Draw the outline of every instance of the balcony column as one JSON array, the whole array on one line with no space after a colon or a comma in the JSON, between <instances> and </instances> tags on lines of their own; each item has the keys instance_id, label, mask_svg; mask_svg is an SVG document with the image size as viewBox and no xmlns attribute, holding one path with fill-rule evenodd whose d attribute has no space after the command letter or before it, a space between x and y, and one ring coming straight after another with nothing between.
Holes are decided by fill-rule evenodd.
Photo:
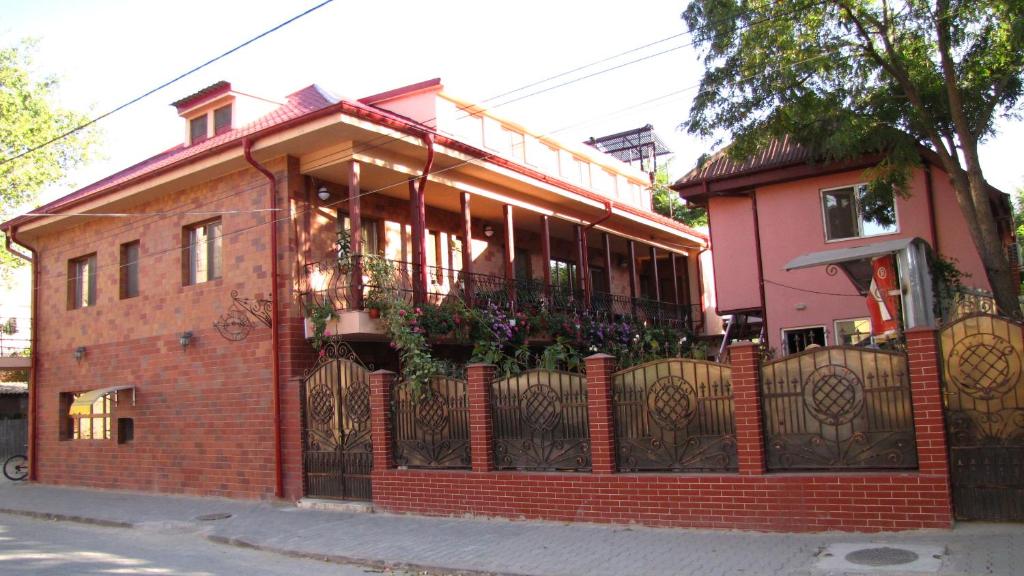
<instances>
[{"instance_id":1,"label":"balcony column","mask_svg":"<svg viewBox=\"0 0 1024 576\"><path fill-rule=\"evenodd\" d=\"M627 240L629 272L629 283L631 304L634 318L636 317L636 299L638 296L638 282L636 262L637 262L635 243L633 240Z\"/></svg>"},{"instance_id":2,"label":"balcony column","mask_svg":"<svg viewBox=\"0 0 1024 576\"><path fill-rule=\"evenodd\" d=\"M472 307L474 293L473 276L472 239L470 201L470 194L464 191L461 195L462 239L463 237L462 254L462 273L465 294L464 295L465 301L468 306Z\"/></svg>"},{"instance_id":3,"label":"balcony column","mask_svg":"<svg viewBox=\"0 0 1024 576\"><path fill-rule=\"evenodd\" d=\"M608 278L608 293L614 295L615 291L611 289L611 235L605 232L601 235L604 241L604 273Z\"/></svg>"},{"instance_id":4,"label":"balcony column","mask_svg":"<svg viewBox=\"0 0 1024 576\"><path fill-rule=\"evenodd\" d=\"M414 181L409 181L410 201L410 220L412 232L412 278L414 302L419 305L426 300L427 286L425 212L424 195L420 193Z\"/></svg>"},{"instance_id":5,"label":"balcony column","mask_svg":"<svg viewBox=\"0 0 1024 576\"><path fill-rule=\"evenodd\" d=\"M688 314L688 310L683 310L683 301L681 297L677 261L677 254L671 251L670 256L670 261L674 295L675 308L674 317L682 322Z\"/></svg>"},{"instance_id":6,"label":"balcony column","mask_svg":"<svg viewBox=\"0 0 1024 576\"><path fill-rule=\"evenodd\" d=\"M514 305L516 301L515 266L514 260L515 256L513 212L511 205L506 204L504 207L504 238L505 276L507 289L510 302Z\"/></svg>"},{"instance_id":7,"label":"balcony column","mask_svg":"<svg viewBox=\"0 0 1024 576\"><path fill-rule=\"evenodd\" d=\"M661 300L660 286L660 282L657 259L657 248L654 246L650 246L650 250L652 279L654 287L654 300L660 304Z\"/></svg>"},{"instance_id":8,"label":"balcony column","mask_svg":"<svg viewBox=\"0 0 1024 576\"><path fill-rule=\"evenodd\" d=\"M584 233L582 226L576 225L575 230L577 245L577 274L580 286L583 293L583 308L588 311L591 302L590 293L588 262L588 250L585 231Z\"/></svg>"},{"instance_id":9,"label":"balcony column","mask_svg":"<svg viewBox=\"0 0 1024 576\"><path fill-rule=\"evenodd\" d=\"M350 165L348 183L348 202L350 229L350 253L351 257L350 276L350 304L352 310L361 310L363 306L362 246L361 221L360 176L360 164L353 160Z\"/></svg>"},{"instance_id":10,"label":"balcony column","mask_svg":"<svg viewBox=\"0 0 1024 576\"><path fill-rule=\"evenodd\" d=\"M550 230L549 215L541 215L541 223L543 270L544 295L547 302L550 306L552 302L551 285L551 259Z\"/></svg>"}]
</instances>

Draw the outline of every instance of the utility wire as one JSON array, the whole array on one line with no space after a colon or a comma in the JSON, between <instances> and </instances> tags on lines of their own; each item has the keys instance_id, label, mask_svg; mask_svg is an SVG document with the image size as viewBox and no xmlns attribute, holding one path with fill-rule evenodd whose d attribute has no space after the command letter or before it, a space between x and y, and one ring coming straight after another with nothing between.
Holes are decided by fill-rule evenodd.
<instances>
[{"instance_id":1,"label":"utility wire","mask_svg":"<svg viewBox=\"0 0 1024 576\"><path fill-rule=\"evenodd\" d=\"M326 0L292 17L246 41L207 61L114 108L40 144L36 145L13 156L0 160L0 166L28 155L80 131L169 86L218 61L278 30L308 15L333 2L333 0Z\"/></svg>"}]
</instances>

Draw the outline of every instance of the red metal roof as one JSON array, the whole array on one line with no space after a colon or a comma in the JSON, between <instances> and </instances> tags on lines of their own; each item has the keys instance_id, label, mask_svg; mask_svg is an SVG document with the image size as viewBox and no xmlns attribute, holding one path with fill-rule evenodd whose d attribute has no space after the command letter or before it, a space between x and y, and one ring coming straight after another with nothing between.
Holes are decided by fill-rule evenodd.
<instances>
[{"instance_id":1,"label":"red metal roof","mask_svg":"<svg viewBox=\"0 0 1024 576\"><path fill-rule=\"evenodd\" d=\"M231 84L226 81L220 81L178 100L172 103L180 113L183 109L192 107L200 102L231 90Z\"/></svg>"},{"instance_id":2,"label":"red metal roof","mask_svg":"<svg viewBox=\"0 0 1024 576\"><path fill-rule=\"evenodd\" d=\"M778 167L808 162L810 158L809 151L794 141L791 137L787 136L781 140L775 140L746 160L738 161L729 157L727 148L721 150L712 155L704 164L694 169L676 181L673 187L681 187L708 180L712 180L740 175Z\"/></svg>"},{"instance_id":3,"label":"red metal roof","mask_svg":"<svg viewBox=\"0 0 1024 576\"><path fill-rule=\"evenodd\" d=\"M146 175L183 160L200 155L209 150L230 142L236 141L261 130L321 109L333 104L316 85L311 85L288 96L286 103L265 116L247 125L223 133L190 146L180 144L163 152L36 209L32 212L57 212L63 207L98 192Z\"/></svg>"},{"instance_id":4,"label":"red metal roof","mask_svg":"<svg viewBox=\"0 0 1024 576\"><path fill-rule=\"evenodd\" d=\"M407 130L411 128L434 133L432 129L386 109L366 104L363 100L379 99L380 94L356 101L348 100L335 100L314 84L289 95L286 103L272 112L249 124L223 133L190 146L178 145L150 158L33 210L33 214L48 213L58 214L62 210L89 197L111 192L118 188L174 167L219 148L234 144L253 134L288 123L311 119L315 112L329 113L328 108L362 115L374 122ZM459 147L480 157L545 181L552 181L548 176L448 137L437 135L439 142ZM706 234L661 215L611 200L611 204L616 208L641 216L696 237L707 239ZM427 88L440 83L436 79L423 82L387 92L389 98ZM554 183L573 192L603 201L607 200L590 191L568 183L559 181ZM22 215L2 224L0 228L6 230L40 216Z\"/></svg>"}]
</instances>

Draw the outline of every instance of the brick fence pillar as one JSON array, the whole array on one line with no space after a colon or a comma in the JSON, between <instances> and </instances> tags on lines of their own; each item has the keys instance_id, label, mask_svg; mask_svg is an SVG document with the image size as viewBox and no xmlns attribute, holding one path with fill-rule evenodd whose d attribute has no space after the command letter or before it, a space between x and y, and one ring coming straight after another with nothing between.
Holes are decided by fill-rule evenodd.
<instances>
[{"instance_id":1,"label":"brick fence pillar","mask_svg":"<svg viewBox=\"0 0 1024 576\"><path fill-rule=\"evenodd\" d=\"M585 358L588 401L588 409L592 472L596 474L610 474L616 472L615 445L611 386L614 367L614 357L606 354L596 354Z\"/></svg>"},{"instance_id":2,"label":"brick fence pillar","mask_svg":"<svg viewBox=\"0 0 1024 576\"><path fill-rule=\"evenodd\" d=\"M371 439L373 454L373 468L375 472L387 470L394 467L394 461L392 443L391 392L395 381L396 373L385 370L379 370L369 374L370 388L371 432Z\"/></svg>"},{"instance_id":3,"label":"brick fence pillar","mask_svg":"<svg viewBox=\"0 0 1024 576\"><path fill-rule=\"evenodd\" d=\"M763 422L759 383L760 357L758 345L748 341L732 344L728 349L732 368L731 383L733 396L739 472L742 475L760 475L765 473L766 469Z\"/></svg>"},{"instance_id":4,"label":"brick fence pillar","mask_svg":"<svg viewBox=\"0 0 1024 576\"><path fill-rule=\"evenodd\" d=\"M470 442L472 470L476 472L490 472L494 470L493 442L493 433L491 413L491 400L492 382L496 367L490 364L478 364L467 364L467 392L469 408Z\"/></svg>"},{"instance_id":5,"label":"brick fence pillar","mask_svg":"<svg viewBox=\"0 0 1024 576\"><path fill-rule=\"evenodd\" d=\"M952 506L949 482L949 453L944 424L944 406L942 392L940 363L942 359L939 348L937 331L932 328L913 328L905 332L911 393L919 469L921 476L931 476L940 480L946 493L944 499L948 521L952 521Z\"/></svg>"}]
</instances>

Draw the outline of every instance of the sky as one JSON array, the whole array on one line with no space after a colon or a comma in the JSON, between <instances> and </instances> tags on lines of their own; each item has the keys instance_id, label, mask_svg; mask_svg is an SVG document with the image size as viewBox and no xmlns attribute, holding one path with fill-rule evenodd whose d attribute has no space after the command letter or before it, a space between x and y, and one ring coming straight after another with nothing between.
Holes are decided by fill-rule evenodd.
<instances>
[{"instance_id":1,"label":"sky","mask_svg":"<svg viewBox=\"0 0 1024 576\"><path fill-rule=\"evenodd\" d=\"M651 123L676 155L669 168L672 176L682 176L711 145L680 130L703 70L680 16L686 1L522 0L515 2L375 0L371 2L336 1L102 121L102 158L74 172L68 182L47 191L42 201L51 200L168 148L181 140L183 127L170 102L219 80L229 80L237 90L278 98L314 82L340 96L356 98L439 76L449 93L477 103L592 62L677 35L655 45L514 94L520 101L501 105L507 98L490 101L495 113L570 143ZM38 73L55 75L60 81L59 97L65 106L99 115L319 3L315 0L236 1L182 0L172 3L114 0L0 0L0 43L9 44L27 36L39 40L34 62ZM1001 133L982 149L982 159L989 181L1007 192L1024 184L1024 169L1016 159L1024 145L1024 124L1001 124ZM614 70L564 86L556 84L616 66ZM649 106L636 104L671 94Z\"/></svg>"}]
</instances>

